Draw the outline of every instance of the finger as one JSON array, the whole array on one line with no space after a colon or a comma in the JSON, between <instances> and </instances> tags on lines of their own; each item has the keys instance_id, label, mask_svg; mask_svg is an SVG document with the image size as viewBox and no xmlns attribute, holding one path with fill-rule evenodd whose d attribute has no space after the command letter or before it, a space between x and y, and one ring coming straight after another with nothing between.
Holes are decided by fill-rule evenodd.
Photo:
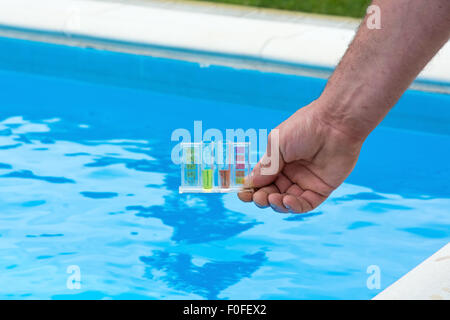
<instances>
[{"instance_id":1,"label":"finger","mask_svg":"<svg viewBox=\"0 0 450 320\"><path fill-rule=\"evenodd\" d=\"M274 193L279 193L279 192L278 188L274 185L270 185L268 186L260 189L256 192L253 195L253 201L257 206L261 208L265 208L269 206L270 205L268 199L269 194Z\"/></svg>"},{"instance_id":2,"label":"finger","mask_svg":"<svg viewBox=\"0 0 450 320\"><path fill-rule=\"evenodd\" d=\"M254 168L250 176L246 179L246 183L247 187L258 187L258 188L266 186L274 182L278 175L282 170L285 164L282 156L280 150L280 143L279 138L278 129L274 129L269 136L266 153L264 155Z\"/></svg>"},{"instance_id":3,"label":"finger","mask_svg":"<svg viewBox=\"0 0 450 320\"><path fill-rule=\"evenodd\" d=\"M293 185L292 181L288 178L282 173L280 173L276 179L275 182L275 184L279 190L279 193L284 193Z\"/></svg>"},{"instance_id":4,"label":"finger","mask_svg":"<svg viewBox=\"0 0 450 320\"><path fill-rule=\"evenodd\" d=\"M291 194L285 194L282 200L284 207L288 208L290 212L295 213L305 213L311 211L320 205L320 204L327 198L319 194L309 190L303 192L300 196L296 196Z\"/></svg>"},{"instance_id":5,"label":"finger","mask_svg":"<svg viewBox=\"0 0 450 320\"><path fill-rule=\"evenodd\" d=\"M284 169L284 175L289 176L293 183L297 185L304 190L313 190L317 193L325 197L329 195L333 189L333 187L329 185L322 179L305 166L301 164L291 164Z\"/></svg>"},{"instance_id":6,"label":"finger","mask_svg":"<svg viewBox=\"0 0 450 320\"><path fill-rule=\"evenodd\" d=\"M268 196L269 203L273 210L280 213L288 213L289 211L290 210L286 208L283 203L283 195L279 193L273 193Z\"/></svg>"},{"instance_id":7,"label":"finger","mask_svg":"<svg viewBox=\"0 0 450 320\"><path fill-rule=\"evenodd\" d=\"M305 190L304 190L301 188L296 184L292 184L286 191L285 193L288 194L292 195L297 197L302 195L303 194Z\"/></svg>"},{"instance_id":8,"label":"finger","mask_svg":"<svg viewBox=\"0 0 450 320\"><path fill-rule=\"evenodd\" d=\"M252 202L254 192L250 191L242 191L238 193L238 197L241 201L246 202Z\"/></svg>"},{"instance_id":9,"label":"finger","mask_svg":"<svg viewBox=\"0 0 450 320\"><path fill-rule=\"evenodd\" d=\"M254 168L249 176L245 178L244 186L248 188L260 188L271 184L275 181L278 176L278 174L281 170L284 165L284 161L279 164L279 169L277 173L269 175L263 173L263 167L265 168L269 167L271 162L268 162L264 164L261 162L266 160L262 159Z\"/></svg>"},{"instance_id":10,"label":"finger","mask_svg":"<svg viewBox=\"0 0 450 320\"><path fill-rule=\"evenodd\" d=\"M245 178L244 186L248 188L259 188L272 184L275 180L277 176L276 174L274 175L262 175L261 170L262 172L262 166L264 166L264 164L262 164L263 159L259 162L258 162L254 168L249 176Z\"/></svg>"}]
</instances>

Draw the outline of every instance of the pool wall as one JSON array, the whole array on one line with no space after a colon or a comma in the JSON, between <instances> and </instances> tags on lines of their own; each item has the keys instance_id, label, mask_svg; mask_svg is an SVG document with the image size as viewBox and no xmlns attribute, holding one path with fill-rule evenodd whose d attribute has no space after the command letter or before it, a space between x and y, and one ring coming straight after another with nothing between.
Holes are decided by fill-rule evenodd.
<instances>
[{"instance_id":1,"label":"pool wall","mask_svg":"<svg viewBox=\"0 0 450 320\"><path fill-rule=\"evenodd\" d=\"M200 63L103 50L92 48L85 48L3 37L0 37L0 65L1 69L101 83L152 90L172 94L193 96L199 98L217 100L234 103L246 104L263 107L280 109L292 112L316 99L320 94L326 83L326 79L251 70L243 70L217 65L204 65ZM418 130L433 133L450 134L450 96L446 94L432 93L413 90L408 90L381 125L412 130Z\"/></svg>"},{"instance_id":2,"label":"pool wall","mask_svg":"<svg viewBox=\"0 0 450 320\"><path fill-rule=\"evenodd\" d=\"M251 8L193 1L153 0L134 0L130 1L116 0L42 0L38 2L31 0L3 0L0 12L0 25L58 33L67 39L75 38L80 35L105 39L156 45L176 49L184 49L258 58L265 60L274 60L298 64L305 64L331 68L335 67L347 48L359 24L359 19L335 17L267 9ZM450 69L450 46L448 43L423 71L419 78L450 83L450 75L445 71Z\"/></svg>"}]
</instances>

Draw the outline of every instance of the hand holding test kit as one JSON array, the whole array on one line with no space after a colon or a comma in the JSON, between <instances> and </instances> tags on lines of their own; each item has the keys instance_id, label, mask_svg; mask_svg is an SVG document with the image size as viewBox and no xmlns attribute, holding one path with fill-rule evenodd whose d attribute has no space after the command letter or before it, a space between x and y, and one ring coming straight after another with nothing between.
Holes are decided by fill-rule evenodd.
<instances>
[{"instance_id":1,"label":"hand holding test kit","mask_svg":"<svg viewBox=\"0 0 450 320\"><path fill-rule=\"evenodd\" d=\"M179 193L225 193L238 192L243 190L244 178L251 173L250 160L250 144L246 142L200 142L196 143L181 143L182 154L181 177L181 185L179 189Z\"/></svg>"}]
</instances>

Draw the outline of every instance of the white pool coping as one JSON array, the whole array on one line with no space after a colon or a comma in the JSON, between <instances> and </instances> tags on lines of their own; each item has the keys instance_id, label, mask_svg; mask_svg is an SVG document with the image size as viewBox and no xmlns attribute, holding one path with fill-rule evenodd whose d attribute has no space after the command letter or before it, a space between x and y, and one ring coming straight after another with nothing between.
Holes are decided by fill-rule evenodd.
<instances>
[{"instance_id":1,"label":"white pool coping","mask_svg":"<svg viewBox=\"0 0 450 320\"><path fill-rule=\"evenodd\" d=\"M446 300L450 300L450 243L449 243L441 249L389 287L375 297L374 300Z\"/></svg>"},{"instance_id":2,"label":"white pool coping","mask_svg":"<svg viewBox=\"0 0 450 320\"><path fill-rule=\"evenodd\" d=\"M157 45L168 47L222 53L295 63L334 68L339 61L353 37L358 24L357 19L332 17L272 10L212 4L200 2L156 0L13 0L1 0L0 5L0 25L43 30L60 33L69 38L74 35L78 35ZM450 44L448 43L422 72L419 79L450 83Z\"/></svg>"}]
</instances>

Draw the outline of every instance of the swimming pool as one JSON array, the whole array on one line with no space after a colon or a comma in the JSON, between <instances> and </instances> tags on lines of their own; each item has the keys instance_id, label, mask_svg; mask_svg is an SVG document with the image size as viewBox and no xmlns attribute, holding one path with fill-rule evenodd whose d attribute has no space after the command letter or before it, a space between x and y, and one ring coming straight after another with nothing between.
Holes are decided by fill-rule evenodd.
<instances>
[{"instance_id":1,"label":"swimming pool","mask_svg":"<svg viewBox=\"0 0 450 320\"><path fill-rule=\"evenodd\" d=\"M171 162L170 153L174 145L169 136L177 128L192 129L194 120L202 120L205 128L273 128L296 109L317 97L326 82L322 79L262 72L91 49L4 38L0 38L0 254L0 298L41 299L316 299L370 299L450 240L450 95L408 91L385 121L367 140L355 170L343 185L318 209L308 215L282 215L241 203L235 195L182 195L178 193L181 170ZM381 272L381 289L369 289L366 284L369 266L378 266ZM76 290L67 285L69 266L79 266L82 287Z\"/></svg>"}]
</instances>

